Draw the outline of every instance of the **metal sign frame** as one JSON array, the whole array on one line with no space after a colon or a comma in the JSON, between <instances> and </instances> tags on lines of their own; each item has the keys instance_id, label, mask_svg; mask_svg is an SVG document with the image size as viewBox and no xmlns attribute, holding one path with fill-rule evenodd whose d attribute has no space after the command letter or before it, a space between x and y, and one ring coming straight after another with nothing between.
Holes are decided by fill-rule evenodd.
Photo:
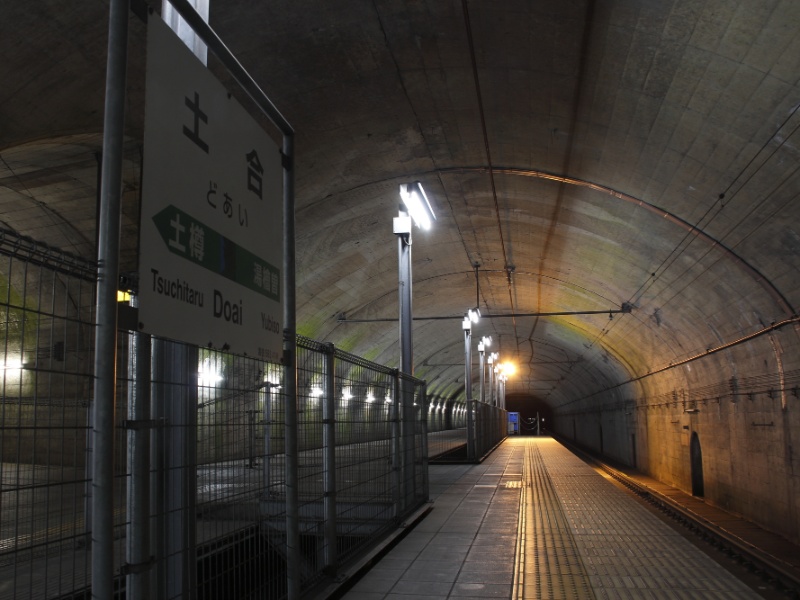
<instances>
[{"instance_id":1,"label":"metal sign frame","mask_svg":"<svg viewBox=\"0 0 800 600\"><path fill-rule=\"evenodd\" d=\"M117 295L119 276L119 244L121 221L121 182L127 71L128 23L131 8L140 14L141 3L124 0L109 0L108 52L103 143L103 156L98 223L99 236L98 245L97 298L94 371L95 375L92 414L92 543L91 579L93 598L112 598L114 591L113 497L114 413L116 399ZM283 176L283 240L282 289L284 334L282 362L286 371L284 386L286 417L285 447L286 457L288 599L294 600L300 597L297 467L297 401L295 255L294 165L294 130L213 30L186 0L170 0L174 8L216 56L242 88L282 134L281 164Z\"/></svg>"}]
</instances>

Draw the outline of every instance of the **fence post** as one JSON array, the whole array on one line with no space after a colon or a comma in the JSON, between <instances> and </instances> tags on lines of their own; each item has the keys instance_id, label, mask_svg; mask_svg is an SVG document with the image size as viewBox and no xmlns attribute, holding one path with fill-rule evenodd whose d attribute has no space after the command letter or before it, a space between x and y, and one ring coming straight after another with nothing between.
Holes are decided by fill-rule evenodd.
<instances>
[{"instance_id":1,"label":"fence post","mask_svg":"<svg viewBox=\"0 0 800 600\"><path fill-rule=\"evenodd\" d=\"M423 498L426 502L429 498L429 468L428 423L430 412L430 407L429 400L427 396L427 384L423 383L421 389L421 412L422 430L421 434L422 444L422 459L421 464L423 488L422 490Z\"/></svg>"},{"instance_id":2,"label":"fence post","mask_svg":"<svg viewBox=\"0 0 800 600\"><path fill-rule=\"evenodd\" d=\"M337 550L337 521L336 486L336 417L335 369L336 363L335 348L333 344L327 344L324 349L325 355L325 364L323 398L323 481L324 539L324 553L325 571L330 575L335 575L338 561Z\"/></svg>"},{"instance_id":3,"label":"fence post","mask_svg":"<svg viewBox=\"0 0 800 600\"><path fill-rule=\"evenodd\" d=\"M155 405L163 407L165 423L163 441L163 475L164 479L163 496L163 539L156 544L163 548L163 572L166 598L175 599L183 598L192 599L197 597L196 556L196 514L197 468L196 436L197 420L197 384L198 352L196 347L159 339L155 344L153 378L155 382Z\"/></svg>"},{"instance_id":4,"label":"fence post","mask_svg":"<svg viewBox=\"0 0 800 600\"><path fill-rule=\"evenodd\" d=\"M256 464L256 422L257 410L246 410L247 420L247 452L248 460L247 464L248 468L255 468Z\"/></svg>"},{"instance_id":5,"label":"fence post","mask_svg":"<svg viewBox=\"0 0 800 600\"><path fill-rule=\"evenodd\" d=\"M405 512L413 504L416 493L415 468L415 433L416 423L414 400L414 382L407 379L401 372L400 377L400 385L402 401L401 408L402 465L403 495L402 507Z\"/></svg>"},{"instance_id":6,"label":"fence post","mask_svg":"<svg viewBox=\"0 0 800 600\"><path fill-rule=\"evenodd\" d=\"M127 495L128 524L126 537L127 543L127 564L130 568L126 578L126 598L133 600L144 600L151 597L150 548L150 429L152 421L150 421L150 336L142 333L132 333L129 342L129 376L130 382L128 394L128 442L127 461L130 478Z\"/></svg>"},{"instance_id":7,"label":"fence post","mask_svg":"<svg viewBox=\"0 0 800 600\"><path fill-rule=\"evenodd\" d=\"M273 395L272 390L278 386L269 382L265 382L262 387L265 395L263 407L264 437L264 447L263 476L264 488L263 495L266 499L271 493L272 463L273 458L272 439L272 407Z\"/></svg>"},{"instance_id":8,"label":"fence post","mask_svg":"<svg viewBox=\"0 0 800 600\"><path fill-rule=\"evenodd\" d=\"M465 391L467 414L467 459L472 462L477 460L476 434L475 419L475 403L472 395L471 372L471 329L469 321L465 319L463 327L465 344L464 348L465 364Z\"/></svg>"},{"instance_id":9,"label":"fence post","mask_svg":"<svg viewBox=\"0 0 800 600\"><path fill-rule=\"evenodd\" d=\"M394 370L393 375L393 401L390 407L391 443L392 471L392 478L394 491L393 495L394 501L394 515L396 519L399 519L403 511L402 503L403 495L403 484L401 476L402 457L401 444L400 417L401 390L399 370Z\"/></svg>"},{"instance_id":10,"label":"fence post","mask_svg":"<svg viewBox=\"0 0 800 600\"><path fill-rule=\"evenodd\" d=\"M165 495L166 465L165 453L166 443L166 409L162 401L161 366L160 339L150 338L150 370L151 376L150 391L151 403L150 408L151 418L157 424L151 439L150 457L151 466L150 505L153 511L150 532L150 538L153 543L153 556L155 563L155 572L151 580L151 598L157 598L165 595L166 585L165 533L166 511Z\"/></svg>"}]
</instances>

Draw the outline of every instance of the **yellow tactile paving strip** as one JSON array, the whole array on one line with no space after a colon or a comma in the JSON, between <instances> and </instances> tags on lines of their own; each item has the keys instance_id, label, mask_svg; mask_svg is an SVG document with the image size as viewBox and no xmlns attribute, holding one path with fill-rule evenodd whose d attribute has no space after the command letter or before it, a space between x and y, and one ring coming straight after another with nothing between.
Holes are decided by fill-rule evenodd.
<instances>
[{"instance_id":1,"label":"yellow tactile paving strip","mask_svg":"<svg viewBox=\"0 0 800 600\"><path fill-rule=\"evenodd\" d=\"M525 455L523 489L520 514L519 568L515 588L517 598L550 598L595 599L589 577L578 554L578 549L555 489L542 459L539 444L527 444Z\"/></svg>"}]
</instances>

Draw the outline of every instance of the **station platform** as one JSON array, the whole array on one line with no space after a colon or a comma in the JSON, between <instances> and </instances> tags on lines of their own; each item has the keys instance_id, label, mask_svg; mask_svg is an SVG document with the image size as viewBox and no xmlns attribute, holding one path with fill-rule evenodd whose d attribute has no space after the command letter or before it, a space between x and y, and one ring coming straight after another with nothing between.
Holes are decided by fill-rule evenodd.
<instances>
[{"instance_id":1,"label":"station platform","mask_svg":"<svg viewBox=\"0 0 800 600\"><path fill-rule=\"evenodd\" d=\"M779 598L784 595L740 576L710 557L690 536L664 520L654 509L548 436L509 438L479 465L431 465L432 511L382 557L336 596L348 600L392 600L464 598L558 599Z\"/></svg>"}]
</instances>

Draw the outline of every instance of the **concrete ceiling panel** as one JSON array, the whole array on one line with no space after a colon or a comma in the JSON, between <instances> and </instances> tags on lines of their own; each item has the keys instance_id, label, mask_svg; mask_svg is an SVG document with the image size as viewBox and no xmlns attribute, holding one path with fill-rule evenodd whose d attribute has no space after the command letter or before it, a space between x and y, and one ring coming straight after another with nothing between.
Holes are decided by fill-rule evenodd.
<instances>
[{"instance_id":1,"label":"concrete ceiling panel","mask_svg":"<svg viewBox=\"0 0 800 600\"><path fill-rule=\"evenodd\" d=\"M437 395L456 395L464 391L460 314L477 303L487 314L516 316L488 319L481 325L522 368L517 387L560 407L607 394L621 400L650 385L652 393L669 393L673 385L711 386L755 365L758 346L734 349L673 369L659 381L647 374L795 315L800 299L797 274L800 267L800 137L800 5L792 0L630 2L626 0L528 2L354 0L336 6L316 0L261 2L230 0L210 3L212 25L296 129L299 332L391 366L398 364L396 241L391 229L400 183L421 180L438 212L434 232L414 232L414 305L417 316L453 318L414 321L416 369ZM97 172L105 72L106 3L81 6L38 0L7 6L0 30L2 48L0 104L0 207L2 226L92 259ZM122 253L125 271L135 269L140 171L145 26L134 18L131 25ZM628 301L634 312L615 315L523 316L532 313L618 309ZM226 84L231 80L212 58L210 66ZM798 335L793 329L781 329L783 339Z\"/></svg>"}]
</instances>

